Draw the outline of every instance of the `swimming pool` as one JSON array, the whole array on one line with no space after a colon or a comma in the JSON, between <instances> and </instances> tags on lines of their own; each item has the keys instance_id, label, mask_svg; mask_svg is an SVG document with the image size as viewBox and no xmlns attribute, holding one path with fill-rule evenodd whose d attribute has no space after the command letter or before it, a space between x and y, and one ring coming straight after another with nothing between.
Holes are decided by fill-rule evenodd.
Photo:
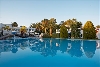
<instances>
[{"instance_id":1,"label":"swimming pool","mask_svg":"<svg viewBox=\"0 0 100 67\"><path fill-rule=\"evenodd\" d=\"M98 46L99 45L99 41L91 40L76 40L60 39L40 39L32 38L28 38L26 39L17 39L3 40L1 41L0 39L0 67L100 67L100 48L96 46Z\"/></svg>"}]
</instances>

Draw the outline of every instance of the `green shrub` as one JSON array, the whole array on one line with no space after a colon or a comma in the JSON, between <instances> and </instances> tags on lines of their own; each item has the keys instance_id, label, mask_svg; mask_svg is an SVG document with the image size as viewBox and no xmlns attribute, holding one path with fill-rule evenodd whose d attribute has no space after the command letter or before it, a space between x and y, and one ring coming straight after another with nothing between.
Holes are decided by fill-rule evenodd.
<instances>
[{"instance_id":1,"label":"green shrub","mask_svg":"<svg viewBox=\"0 0 100 67\"><path fill-rule=\"evenodd\" d=\"M68 38L68 33L67 29L63 24L60 29L60 38Z\"/></svg>"},{"instance_id":2,"label":"green shrub","mask_svg":"<svg viewBox=\"0 0 100 67\"><path fill-rule=\"evenodd\" d=\"M83 29L83 38L86 39L96 39L96 33L95 28L92 22L91 21L87 21L84 26Z\"/></svg>"},{"instance_id":3,"label":"green shrub","mask_svg":"<svg viewBox=\"0 0 100 67\"><path fill-rule=\"evenodd\" d=\"M60 38L60 33L54 33L53 35L52 33L52 38Z\"/></svg>"},{"instance_id":4,"label":"green shrub","mask_svg":"<svg viewBox=\"0 0 100 67\"><path fill-rule=\"evenodd\" d=\"M43 34L43 38L50 38L52 37L48 34Z\"/></svg>"}]
</instances>

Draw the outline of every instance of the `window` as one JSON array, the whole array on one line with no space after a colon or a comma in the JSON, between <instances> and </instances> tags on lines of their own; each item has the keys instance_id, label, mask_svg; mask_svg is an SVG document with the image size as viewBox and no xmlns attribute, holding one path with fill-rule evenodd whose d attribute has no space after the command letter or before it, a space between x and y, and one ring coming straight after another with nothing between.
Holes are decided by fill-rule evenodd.
<instances>
[{"instance_id":1,"label":"window","mask_svg":"<svg viewBox=\"0 0 100 67\"><path fill-rule=\"evenodd\" d=\"M31 29L28 30L31 31Z\"/></svg>"}]
</instances>

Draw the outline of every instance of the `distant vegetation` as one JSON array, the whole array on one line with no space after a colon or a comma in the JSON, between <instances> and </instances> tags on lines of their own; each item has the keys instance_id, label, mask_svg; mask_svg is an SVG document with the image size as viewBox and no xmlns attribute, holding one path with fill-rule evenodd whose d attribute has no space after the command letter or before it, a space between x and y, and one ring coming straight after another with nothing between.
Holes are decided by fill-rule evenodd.
<instances>
[{"instance_id":1,"label":"distant vegetation","mask_svg":"<svg viewBox=\"0 0 100 67\"><path fill-rule=\"evenodd\" d=\"M13 22L12 25L12 27L18 27L18 26L17 22Z\"/></svg>"},{"instance_id":2,"label":"distant vegetation","mask_svg":"<svg viewBox=\"0 0 100 67\"><path fill-rule=\"evenodd\" d=\"M60 29L60 38L68 38L68 33L67 29L63 24Z\"/></svg>"},{"instance_id":3,"label":"distant vegetation","mask_svg":"<svg viewBox=\"0 0 100 67\"><path fill-rule=\"evenodd\" d=\"M49 37L56 38L60 37L61 38L68 38L68 30L72 29L71 30L71 37L74 38L80 38L80 32L81 34L80 30L83 30L83 38L86 39L95 39L96 37L96 33L95 29L96 27L99 28L100 28L100 25L98 25L95 27L94 26L92 22L93 21L87 21L84 25L83 27L82 23L83 22L81 22L76 19L69 19L65 21L61 21L58 25L56 19L54 18L50 18L52 19L44 19L39 22L31 24L30 27L32 28L36 28L37 31L43 33L44 33L46 34L42 37L46 38L44 37L48 38ZM13 27L17 27L18 26L17 22L13 22L12 25ZM56 36L56 29L60 29L60 34L57 34ZM6 26L5 28L9 28L8 29L10 28Z\"/></svg>"},{"instance_id":4,"label":"distant vegetation","mask_svg":"<svg viewBox=\"0 0 100 67\"><path fill-rule=\"evenodd\" d=\"M86 39L95 39L96 37L96 33L95 28L92 22L91 21L87 21L84 26L83 29L83 38Z\"/></svg>"}]
</instances>

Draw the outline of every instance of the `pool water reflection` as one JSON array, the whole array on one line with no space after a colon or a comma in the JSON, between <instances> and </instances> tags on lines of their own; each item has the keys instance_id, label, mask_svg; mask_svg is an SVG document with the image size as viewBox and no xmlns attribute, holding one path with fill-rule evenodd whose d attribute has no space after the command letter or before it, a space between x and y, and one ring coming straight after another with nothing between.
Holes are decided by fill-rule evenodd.
<instances>
[{"instance_id":1,"label":"pool water reflection","mask_svg":"<svg viewBox=\"0 0 100 67\"><path fill-rule=\"evenodd\" d=\"M39 39L31 38L33 39L29 38L31 39L14 39L16 40L12 39L8 40L0 41L0 67L100 67L100 43L99 45L100 41L99 40L97 41L81 40L75 40L59 39L42 39L44 40Z\"/></svg>"}]
</instances>

